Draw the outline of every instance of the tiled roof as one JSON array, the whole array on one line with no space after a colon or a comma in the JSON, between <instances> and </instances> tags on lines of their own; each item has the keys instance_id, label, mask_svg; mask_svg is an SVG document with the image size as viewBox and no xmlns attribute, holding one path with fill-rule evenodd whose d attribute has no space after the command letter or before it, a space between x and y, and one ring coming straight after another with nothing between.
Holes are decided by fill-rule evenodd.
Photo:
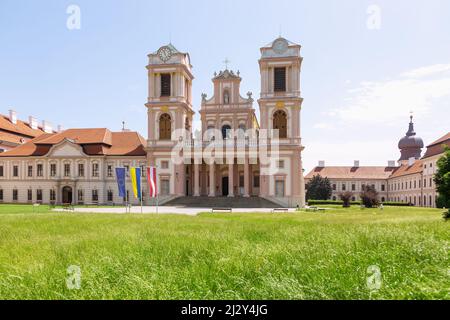
<instances>
[{"instance_id":1,"label":"tiled roof","mask_svg":"<svg viewBox=\"0 0 450 320\"><path fill-rule=\"evenodd\" d=\"M304 178L309 179L316 175L320 175L323 177L327 177L331 179L388 179L396 167L365 166L358 167L332 166L327 166L325 167L316 167Z\"/></svg>"},{"instance_id":2,"label":"tiled roof","mask_svg":"<svg viewBox=\"0 0 450 320\"><path fill-rule=\"evenodd\" d=\"M394 178L413 174L420 173L423 171L423 162L420 160L416 160L413 165L409 166L410 165L403 165L397 168L390 178Z\"/></svg>"},{"instance_id":3,"label":"tiled roof","mask_svg":"<svg viewBox=\"0 0 450 320\"><path fill-rule=\"evenodd\" d=\"M89 155L136 156L146 156L145 147L145 139L136 132L113 132L104 128L95 128L93 129L69 129L60 133L48 134L44 134L32 140L9 151L0 154L0 157L11 157L44 156L50 151L51 147L65 140L68 140L82 146L85 153Z\"/></svg>"},{"instance_id":4,"label":"tiled roof","mask_svg":"<svg viewBox=\"0 0 450 320\"><path fill-rule=\"evenodd\" d=\"M16 121L16 124L12 123L8 117L4 115L0 115L0 131L5 131L32 138L36 137L44 133L44 131L40 129L32 129L29 125L29 124L23 121L19 120Z\"/></svg>"},{"instance_id":5,"label":"tiled roof","mask_svg":"<svg viewBox=\"0 0 450 320\"><path fill-rule=\"evenodd\" d=\"M423 159L434 156L440 154L444 152L444 145L446 145L450 148L450 132L445 135L427 146L427 149L422 159Z\"/></svg>"},{"instance_id":6,"label":"tiled roof","mask_svg":"<svg viewBox=\"0 0 450 320\"><path fill-rule=\"evenodd\" d=\"M428 147L431 146L445 142L448 140L450 140L450 132L447 133L447 134L435 141L429 145L428 146Z\"/></svg>"}]
</instances>

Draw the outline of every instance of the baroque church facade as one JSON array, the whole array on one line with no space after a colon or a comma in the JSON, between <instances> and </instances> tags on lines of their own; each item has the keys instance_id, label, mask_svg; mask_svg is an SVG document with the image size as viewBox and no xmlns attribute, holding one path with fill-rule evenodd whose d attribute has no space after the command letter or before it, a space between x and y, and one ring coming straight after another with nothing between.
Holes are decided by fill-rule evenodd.
<instances>
[{"instance_id":1,"label":"baroque church facade","mask_svg":"<svg viewBox=\"0 0 450 320\"><path fill-rule=\"evenodd\" d=\"M195 134L191 131L194 112L192 102L192 82L194 78L189 54L180 52L170 44L149 55L148 74L148 135L147 150L148 164L158 168L158 187L163 201L181 197L261 197L281 205L295 207L304 205L304 187L301 152L300 115L302 100L300 93L300 74L302 59L300 55L300 46L283 38L279 38L260 49L261 55L259 62L261 81L261 91L259 101L260 121L256 118L252 93L242 94L240 90L241 78L239 72L225 69L212 77L213 93L210 97L203 93L200 111L201 123L201 132ZM175 156L173 150L183 149ZM174 161L177 156L180 161Z\"/></svg>"},{"instance_id":2,"label":"baroque church facade","mask_svg":"<svg viewBox=\"0 0 450 320\"><path fill-rule=\"evenodd\" d=\"M104 128L72 129L55 132L45 132L0 154L0 203L36 203L107 204L139 203L131 196L129 175L127 179L127 199L119 198L115 178L115 167L150 166L157 167L157 184L160 204L187 197L201 201L202 197L217 198L265 199L278 206L295 207L304 205L305 201L300 127L302 99L300 94L301 46L280 37L260 49L261 92L258 101L260 120L255 116L253 93L242 94L240 90L241 78L239 73L226 69L213 76L212 83L213 92L210 98L203 93L199 112L202 126L201 132L193 132L192 126L194 113L192 94L193 72L189 54L177 50L171 43L148 55L148 97L146 105L148 117L147 141L137 133L128 131L114 132ZM154 204L154 199L149 198L146 183L143 183L144 205Z\"/></svg>"}]
</instances>

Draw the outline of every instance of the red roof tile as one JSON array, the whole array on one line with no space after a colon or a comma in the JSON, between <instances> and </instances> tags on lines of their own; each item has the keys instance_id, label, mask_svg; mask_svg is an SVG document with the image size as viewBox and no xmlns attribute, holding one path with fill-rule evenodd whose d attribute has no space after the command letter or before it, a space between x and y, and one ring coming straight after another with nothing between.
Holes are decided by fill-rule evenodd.
<instances>
[{"instance_id":1,"label":"red roof tile","mask_svg":"<svg viewBox=\"0 0 450 320\"><path fill-rule=\"evenodd\" d=\"M52 146L58 144L66 139L82 146L85 153L89 155L138 156L146 156L145 145L145 139L136 132L112 132L104 128L97 129L69 129L60 133L50 134L44 134L32 140L9 151L0 154L0 157L11 157L42 156L46 155L50 150Z\"/></svg>"},{"instance_id":2,"label":"red roof tile","mask_svg":"<svg viewBox=\"0 0 450 320\"><path fill-rule=\"evenodd\" d=\"M390 167L368 166L357 167L331 166L324 167L315 167L312 171L307 174L306 179L310 179L316 175L320 175L323 177L327 177L331 179L387 179L392 173L396 167Z\"/></svg>"}]
</instances>

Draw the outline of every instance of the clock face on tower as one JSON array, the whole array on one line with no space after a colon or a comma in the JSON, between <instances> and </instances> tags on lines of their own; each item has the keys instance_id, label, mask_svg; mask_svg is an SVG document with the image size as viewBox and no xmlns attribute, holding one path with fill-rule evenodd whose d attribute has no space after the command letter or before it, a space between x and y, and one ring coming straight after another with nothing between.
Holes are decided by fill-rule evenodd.
<instances>
[{"instance_id":1,"label":"clock face on tower","mask_svg":"<svg viewBox=\"0 0 450 320\"><path fill-rule=\"evenodd\" d=\"M286 40L284 39L279 39L275 41L273 45L273 50L278 54L282 54L287 51L288 47L288 44Z\"/></svg>"},{"instance_id":2,"label":"clock face on tower","mask_svg":"<svg viewBox=\"0 0 450 320\"><path fill-rule=\"evenodd\" d=\"M161 60L165 62L166 62L171 58L172 54L172 52L170 48L166 46L163 47L162 47L158 50L158 54Z\"/></svg>"}]
</instances>

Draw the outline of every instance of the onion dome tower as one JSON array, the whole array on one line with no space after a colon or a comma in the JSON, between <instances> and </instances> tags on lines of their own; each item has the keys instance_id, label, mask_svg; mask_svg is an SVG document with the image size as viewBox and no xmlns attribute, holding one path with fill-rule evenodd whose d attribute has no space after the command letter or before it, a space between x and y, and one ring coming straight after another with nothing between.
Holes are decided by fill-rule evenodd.
<instances>
[{"instance_id":1,"label":"onion dome tower","mask_svg":"<svg viewBox=\"0 0 450 320\"><path fill-rule=\"evenodd\" d=\"M421 158L421 152L424 145L423 141L420 137L416 136L416 132L414 130L413 116L411 115L410 119L409 128L405 136L401 138L398 144L401 154L399 161L400 164L408 164L409 159L413 158L417 160Z\"/></svg>"}]
</instances>

